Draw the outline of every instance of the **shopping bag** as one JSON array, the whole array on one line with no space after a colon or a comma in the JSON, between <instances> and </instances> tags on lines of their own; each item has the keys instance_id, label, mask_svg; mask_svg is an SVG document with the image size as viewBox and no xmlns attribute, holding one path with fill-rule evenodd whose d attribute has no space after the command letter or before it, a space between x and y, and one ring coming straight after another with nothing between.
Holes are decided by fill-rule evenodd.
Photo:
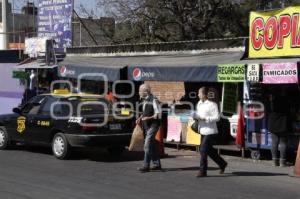
<instances>
[{"instance_id":1,"label":"shopping bag","mask_svg":"<svg viewBox=\"0 0 300 199\"><path fill-rule=\"evenodd\" d=\"M197 120L194 120L194 122L191 126L191 128L195 133L199 133L200 134L198 127L198 125L199 125Z\"/></svg>"},{"instance_id":2,"label":"shopping bag","mask_svg":"<svg viewBox=\"0 0 300 199\"><path fill-rule=\"evenodd\" d=\"M199 146L201 143L201 135L200 133L196 133L192 128L191 125L192 127L193 122L191 119L188 123L188 127L187 134L186 143L189 144L195 145Z\"/></svg>"},{"instance_id":3,"label":"shopping bag","mask_svg":"<svg viewBox=\"0 0 300 199\"><path fill-rule=\"evenodd\" d=\"M131 139L130 145L128 149L130 151L143 151L144 149L144 136L142 128L141 129L140 125L136 125L136 127L134 129Z\"/></svg>"}]
</instances>

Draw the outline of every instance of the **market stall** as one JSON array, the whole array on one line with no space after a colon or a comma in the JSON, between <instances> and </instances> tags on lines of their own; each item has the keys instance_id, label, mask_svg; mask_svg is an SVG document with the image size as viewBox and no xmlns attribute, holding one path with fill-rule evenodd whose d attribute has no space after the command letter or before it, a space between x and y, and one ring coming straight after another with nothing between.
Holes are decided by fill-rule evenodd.
<instances>
[{"instance_id":1,"label":"market stall","mask_svg":"<svg viewBox=\"0 0 300 199\"><path fill-rule=\"evenodd\" d=\"M200 146L200 135L192 131L190 127L193 122L191 115L195 110L195 106L198 101L198 90L201 86L205 86L209 87L209 98L217 103L220 109L224 110L226 116L236 113L236 109L239 90L242 86L236 86L230 87L230 85L237 85L244 81L244 64L234 64L238 63L243 54L243 50L232 52L226 49L222 52L211 52L208 54L191 55L165 56L161 58L161 62L159 62L157 57L151 62L140 64L130 65L128 68L128 79L137 82L167 82L184 82L185 86L185 93L180 100L176 101L168 102L168 109L165 109L166 123L167 128L165 136L166 143L172 143L185 145ZM228 116L218 124L221 137L220 142L226 143L225 139L232 139L229 132ZM221 63L225 65L217 65ZM223 85L227 85L225 89Z\"/></svg>"},{"instance_id":2,"label":"market stall","mask_svg":"<svg viewBox=\"0 0 300 199\"><path fill-rule=\"evenodd\" d=\"M58 70L58 75L61 80L69 80L74 88L81 87L79 91L98 94L103 94L104 90L108 91L109 90L111 91L112 87L111 84L116 81L121 80L126 78L126 63L119 62L115 62L114 58L92 57L88 56L72 55L68 55L63 61L59 63Z\"/></svg>"},{"instance_id":3,"label":"market stall","mask_svg":"<svg viewBox=\"0 0 300 199\"><path fill-rule=\"evenodd\" d=\"M268 63L266 62L262 64L248 64L247 81L244 100L247 107L246 118L247 129L246 132L246 147L252 149L252 159L260 159L260 150L265 149L270 150L272 145L271 133L268 128L269 109L272 104L272 96L275 94L284 95L286 99L285 103L289 104L291 116L290 121L293 127L292 131L286 133L289 139L289 147L291 151L296 150L297 144L298 143L293 140L299 135L300 129L299 111L300 105L299 74L298 73L299 68L297 62L289 62L289 60L278 60L274 59L272 63ZM257 77L255 79L249 72L251 67L258 67L261 72L257 73ZM276 63L276 61L281 61L280 63ZM259 102L262 106L260 107Z\"/></svg>"},{"instance_id":4,"label":"market stall","mask_svg":"<svg viewBox=\"0 0 300 199\"><path fill-rule=\"evenodd\" d=\"M300 101L299 78L299 41L296 36L299 33L297 29L299 21L291 16L299 15L300 11L300 7L289 7L275 11L259 12L251 12L249 21L250 27L249 31L248 60L244 60L247 65L247 83L245 83L244 95L246 126L246 147L252 149L252 159L260 159L260 149L270 149L272 145L272 141L270 129L268 129L271 109L287 105L286 111L290 117L288 121L293 127L285 134L288 138L288 148L294 153L296 150L292 140L296 140L296 147L298 143L298 138L296 138L299 133L299 113ZM273 98L279 95L285 99L280 105L273 106Z\"/></svg>"},{"instance_id":5,"label":"market stall","mask_svg":"<svg viewBox=\"0 0 300 199\"><path fill-rule=\"evenodd\" d=\"M30 98L36 95L50 92L50 88L51 82L58 79L57 74L57 65L46 65L45 63L41 63L35 60L31 61L30 59L29 61L17 65L13 68L12 75L13 78L18 79L23 86L24 88L22 96L22 104L26 103Z\"/></svg>"}]
</instances>

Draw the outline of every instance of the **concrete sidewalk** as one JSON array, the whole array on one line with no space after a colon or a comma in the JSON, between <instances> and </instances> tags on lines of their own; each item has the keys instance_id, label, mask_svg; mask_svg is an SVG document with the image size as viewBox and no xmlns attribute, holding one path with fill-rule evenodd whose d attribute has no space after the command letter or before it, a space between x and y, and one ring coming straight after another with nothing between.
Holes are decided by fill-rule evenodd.
<instances>
[{"instance_id":1,"label":"concrete sidewalk","mask_svg":"<svg viewBox=\"0 0 300 199\"><path fill-rule=\"evenodd\" d=\"M283 173L288 175L293 173L294 166L282 167L275 167L273 166L273 162L270 160L253 160L250 158L240 158L242 157L224 155L220 154L228 163L228 168L226 169L226 173L234 172L238 172L240 167L243 170L249 167L249 171L250 170L254 168L259 168L259 170L264 170L274 174L278 173L283 174ZM185 150L183 149L179 150L171 148L165 148L165 152L168 156L162 159L163 166L167 168L167 165L163 165L169 161L168 159L175 158L176 156L176 162L178 162L178 165L182 166L186 164L190 165L191 163L195 162L195 167L199 167L200 162L200 157L199 152L197 152L189 150ZM217 166L210 158L209 161L209 167L213 167L216 168L212 170L216 170ZM218 173L213 171L212 173Z\"/></svg>"}]
</instances>

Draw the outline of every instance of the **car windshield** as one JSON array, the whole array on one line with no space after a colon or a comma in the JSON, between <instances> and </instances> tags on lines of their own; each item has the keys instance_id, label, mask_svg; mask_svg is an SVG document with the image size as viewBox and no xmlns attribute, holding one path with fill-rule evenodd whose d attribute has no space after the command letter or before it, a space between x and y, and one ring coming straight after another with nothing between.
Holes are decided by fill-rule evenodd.
<instances>
[{"instance_id":1,"label":"car windshield","mask_svg":"<svg viewBox=\"0 0 300 199\"><path fill-rule=\"evenodd\" d=\"M34 107L38 107L42 104L44 99L45 99L45 96L43 96L39 95L41 96L36 96L30 99L22 108L22 113L26 114L30 112Z\"/></svg>"},{"instance_id":2,"label":"car windshield","mask_svg":"<svg viewBox=\"0 0 300 199\"><path fill-rule=\"evenodd\" d=\"M40 95L38 96L36 96L32 98L27 102L30 104L41 104L43 101L45 97L46 96Z\"/></svg>"}]
</instances>

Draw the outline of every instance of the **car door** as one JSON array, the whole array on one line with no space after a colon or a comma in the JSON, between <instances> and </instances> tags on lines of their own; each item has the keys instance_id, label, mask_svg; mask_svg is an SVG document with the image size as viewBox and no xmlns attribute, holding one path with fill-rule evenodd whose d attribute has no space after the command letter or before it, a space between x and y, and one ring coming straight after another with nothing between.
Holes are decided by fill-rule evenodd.
<instances>
[{"instance_id":1,"label":"car door","mask_svg":"<svg viewBox=\"0 0 300 199\"><path fill-rule=\"evenodd\" d=\"M21 108L21 113L15 116L11 122L12 123L8 125L10 129L9 131L11 134L13 140L20 141L30 141L32 140L33 132L35 126L32 121L31 118L35 115L36 115L45 97L43 96L37 96L33 98Z\"/></svg>"},{"instance_id":2,"label":"car door","mask_svg":"<svg viewBox=\"0 0 300 199\"><path fill-rule=\"evenodd\" d=\"M38 110L37 114L28 115L30 116L29 120L32 124L32 136L35 142L46 143L48 143L52 128L53 128L54 122L55 121L52 117L51 112L51 106L58 101L58 98L48 95L45 99L41 105L40 109Z\"/></svg>"}]
</instances>

